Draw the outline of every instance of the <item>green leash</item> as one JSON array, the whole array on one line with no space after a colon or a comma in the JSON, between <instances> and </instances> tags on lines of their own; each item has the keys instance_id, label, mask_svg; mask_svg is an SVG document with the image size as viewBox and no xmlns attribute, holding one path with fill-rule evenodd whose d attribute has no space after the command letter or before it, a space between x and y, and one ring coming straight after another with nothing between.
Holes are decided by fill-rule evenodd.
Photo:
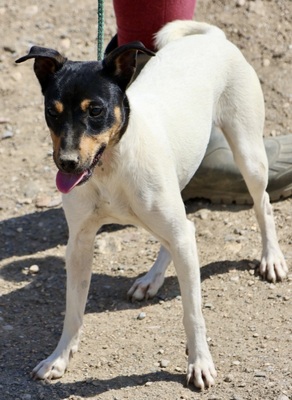
<instances>
[{"instance_id":1,"label":"green leash","mask_svg":"<svg viewBox=\"0 0 292 400\"><path fill-rule=\"evenodd\" d=\"M103 52L104 32L104 0L98 0L98 6L97 10L98 20L98 26L97 45L97 57L98 61L101 61L103 57Z\"/></svg>"}]
</instances>

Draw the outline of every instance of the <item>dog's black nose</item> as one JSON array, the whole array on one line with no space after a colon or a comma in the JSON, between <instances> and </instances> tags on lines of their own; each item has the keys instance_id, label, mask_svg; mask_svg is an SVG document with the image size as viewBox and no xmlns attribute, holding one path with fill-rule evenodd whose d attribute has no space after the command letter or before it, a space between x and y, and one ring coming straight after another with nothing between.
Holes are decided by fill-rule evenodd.
<instances>
[{"instance_id":1,"label":"dog's black nose","mask_svg":"<svg viewBox=\"0 0 292 400\"><path fill-rule=\"evenodd\" d=\"M59 158L59 165L63 171L70 173L74 173L78 167L79 165L79 158L77 154L73 153L68 153L70 154L61 154Z\"/></svg>"}]
</instances>

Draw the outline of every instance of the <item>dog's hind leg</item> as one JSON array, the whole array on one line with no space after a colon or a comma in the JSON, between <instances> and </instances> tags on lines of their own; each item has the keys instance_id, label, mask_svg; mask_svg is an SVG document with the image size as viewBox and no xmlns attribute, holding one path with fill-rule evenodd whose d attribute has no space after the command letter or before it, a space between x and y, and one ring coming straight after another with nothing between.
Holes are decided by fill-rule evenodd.
<instances>
[{"instance_id":1,"label":"dog's hind leg","mask_svg":"<svg viewBox=\"0 0 292 400\"><path fill-rule=\"evenodd\" d=\"M147 274L142 277L137 279L129 290L128 293L128 297L133 300L137 300L140 301L144 299L148 299L154 297L157 293L160 288L163 284L164 280L164 276L167 268L171 261L171 257L169 252L163 245L161 247L156 260L154 264Z\"/></svg>"},{"instance_id":2,"label":"dog's hind leg","mask_svg":"<svg viewBox=\"0 0 292 400\"><path fill-rule=\"evenodd\" d=\"M234 147L235 160L244 178L254 203L254 208L261 232L262 240L262 253L260 267L260 274L269 281L284 280L288 271L284 257L278 243L275 224L272 207L270 203L269 197L266 191L267 183L267 173L268 169L267 164L263 141L259 140L256 144L255 140L253 144L245 148L243 152Z\"/></svg>"},{"instance_id":3,"label":"dog's hind leg","mask_svg":"<svg viewBox=\"0 0 292 400\"><path fill-rule=\"evenodd\" d=\"M241 77L241 86L234 89L233 93L229 90L229 99L226 100L225 105L227 112L225 115L221 116L222 128L233 152L234 158L244 178L254 202L254 208L261 232L263 249L260 266L260 274L269 281L283 280L287 274L288 270L284 257L280 249L278 242L272 208L269 199L266 189L268 181L268 163L263 140L264 110L263 98L259 84L254 72L252 69L248 69L246 75Z\"/></svg>"}]
</instances>

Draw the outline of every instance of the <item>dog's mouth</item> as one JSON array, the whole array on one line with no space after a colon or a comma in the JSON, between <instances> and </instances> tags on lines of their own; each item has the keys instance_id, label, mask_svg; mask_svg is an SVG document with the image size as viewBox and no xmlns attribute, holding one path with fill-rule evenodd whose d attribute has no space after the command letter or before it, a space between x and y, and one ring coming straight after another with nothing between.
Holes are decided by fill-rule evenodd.
<instances>
[{"instance_id":1,"label":"dog's mouth","mask_svg":"<svg viewBox=\"0 0 292 400\"><path fill-rule=\"evenodd\" d=\"M107 145L102 145L96 154L94 158L92 163L89 168L80 173L75 174L73 173L67 173L59 170L56 177L56 185L59 191L65 194L70 192L73 188L79 185L83 184L89 180L92 175L93 171L95 167L99 161Z\"/></svg>"}]
</instances>

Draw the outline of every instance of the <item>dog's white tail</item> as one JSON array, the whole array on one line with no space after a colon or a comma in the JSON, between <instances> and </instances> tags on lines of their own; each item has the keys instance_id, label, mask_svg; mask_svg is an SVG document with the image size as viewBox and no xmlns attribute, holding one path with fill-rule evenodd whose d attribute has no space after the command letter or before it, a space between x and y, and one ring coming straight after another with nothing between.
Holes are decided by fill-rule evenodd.
<instances>
[{"instance_id":1,"label":"dog's white tail","mask_svg":"<svg viewBox=\"0 0 292 400\"><path fill-rule=\"evenodd\" d=\"M206 23L189 20L177 20L167 24L156 34L155 39L155 44L158 50L160 49L169 43L185 36L201 34L214 35L225 38L224 32L219 28L215 26Z\"/></svg>"}]
</instances>

